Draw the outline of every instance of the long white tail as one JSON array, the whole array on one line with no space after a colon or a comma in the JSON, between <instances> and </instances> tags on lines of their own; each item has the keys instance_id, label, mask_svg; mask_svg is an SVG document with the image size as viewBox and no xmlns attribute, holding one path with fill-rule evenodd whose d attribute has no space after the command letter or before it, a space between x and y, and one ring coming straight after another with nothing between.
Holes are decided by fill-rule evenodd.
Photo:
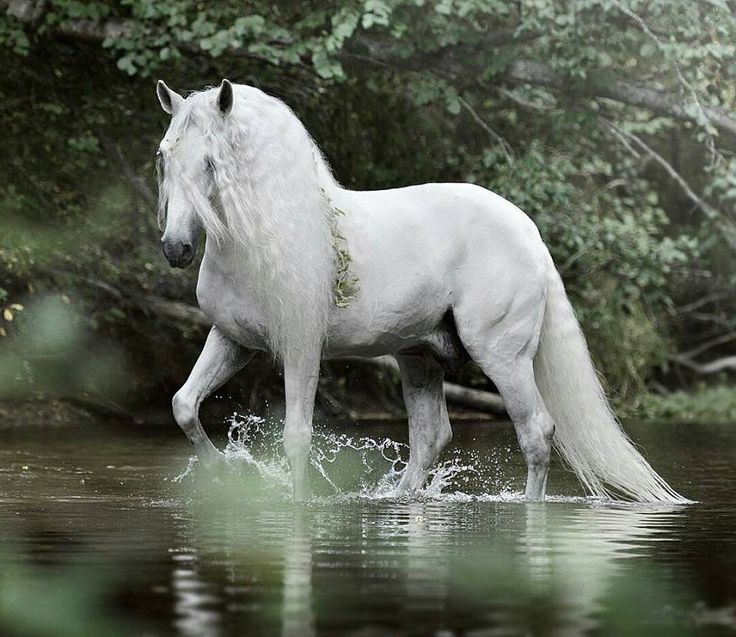
<instances>
[{"instance_id":1,"label":"long white tail","mask_svg":"<svg viewBox=\"0 0 736 637\"><path fill-rule=\"evenodd\" d=\"M683 503L689 502L671 488L652 468L635 447L612 412L591 360L584 336L565 292L562 281L554 266L550 264L546 307L540 342L534 363L536 381L548 411L555 423L554 445L564 460L572 469L589 492L596 496L615 498L619 496L638 501L672 502Z\"/></svg>"}]
</instances>

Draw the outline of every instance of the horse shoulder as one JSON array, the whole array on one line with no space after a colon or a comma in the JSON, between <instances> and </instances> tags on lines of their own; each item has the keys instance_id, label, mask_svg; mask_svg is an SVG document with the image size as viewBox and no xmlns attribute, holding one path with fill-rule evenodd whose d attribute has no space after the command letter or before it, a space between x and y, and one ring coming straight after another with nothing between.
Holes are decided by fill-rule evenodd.
<instances>
[{"instance_id":1,"label":"horse shoulder","mask_svg":"<svg viewBox=\"0 0 736 637\"><path fill-rule=\"evenodd\" d=\"M264 349L266 345L264 321L257 305L248 293L247 286L233 284L238 278L223 271L220 264L206 256L201 263L196 290L196 294L199 307L209 320L216 325L229 337L250 349Z\"/></svg>"}]
</instances>

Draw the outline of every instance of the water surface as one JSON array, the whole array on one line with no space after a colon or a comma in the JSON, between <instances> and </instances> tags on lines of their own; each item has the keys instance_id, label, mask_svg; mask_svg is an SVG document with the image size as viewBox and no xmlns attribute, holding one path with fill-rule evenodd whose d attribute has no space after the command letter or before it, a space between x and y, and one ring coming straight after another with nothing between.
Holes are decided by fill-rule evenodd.
<instances>
[{"instance_id":1,"label":"water surface","mask_svg":"<svg viewBox=\"0 0 736 637\"><path fill-rule=\"evenodd\" d=\"M301 507L290 503L287 490L288 481L271 423L260 426L266 433L233 429L229 452L234 472L214 480L189 462L190 448L181 435L167 428L156 434L101 423L94 428L9 427L0 432L0 635L406 635L731 634L736 626L735 450L736 427L662 424L628 427L653 463L678 490L699 503L683 507L624 505L584 499L574 479L558 465L553 466L549 502L529 505L519 499L525 473L510 425L493 423L458 423L454 440L426 493L410 501L390 498L390 487L406 453L404 425L372 424L320 430L312 473L314 499Z\"/></svg>"}]
</instances>

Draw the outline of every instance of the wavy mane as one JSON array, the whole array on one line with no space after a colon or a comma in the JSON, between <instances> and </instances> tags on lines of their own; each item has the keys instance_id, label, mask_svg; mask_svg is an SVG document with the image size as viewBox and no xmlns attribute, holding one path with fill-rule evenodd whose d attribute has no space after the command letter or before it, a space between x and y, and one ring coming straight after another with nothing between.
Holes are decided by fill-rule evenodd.
<instances>
[{"instance_id":1,"label":"wavy mane","mask_svg":"<svg viewBox=\"0 0 736 637\"><path fill-rule=\"evenodd\" d=\"M317 347L325 336L335 268L331 223L333 214L329 195L339 187L319 149L295 114L281 101L250 86L235 85L233 110L224 117L216 105L217 89L211 89L191 94L175 114L167 134L171 147L164 174L160 176L159 217L165 215L167 203L177 189L192 207L207 235L207 251L218 251L246 261L267 322L268 335L274 354L285 360L295 348Z\"/></svg>"}]
</instances>

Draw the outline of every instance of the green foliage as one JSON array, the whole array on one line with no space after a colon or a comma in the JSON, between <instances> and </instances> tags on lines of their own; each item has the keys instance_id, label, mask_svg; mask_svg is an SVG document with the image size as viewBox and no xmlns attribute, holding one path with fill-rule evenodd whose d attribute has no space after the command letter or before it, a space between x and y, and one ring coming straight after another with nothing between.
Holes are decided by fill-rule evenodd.
<instances>
[{"instance_id":1,"label":"green foliage","mask_svg":"<svg viewBox=\"0 0 736 637\"><path fill-rule=\"evenodd\" d=\"M678 391L664 396L650 395L645 397L640 408L641 413L650 418L670 419L680 421L690 421L700 423L733 423L736 419L736 389L730 385L712 386L701 384L688 391Z\"/></svg>"},{"instance_id":2,"label":"green foliage","mask_svg":"<svg viewBox=\"0 0 736 637\"><path fill-rule=\"evenodd\" d=\"M118 398L125 393L125 372L124 357L116 347L93 333L89 328L89 314L80 313L80 302L73 303L67 296L46 296L32 300L28 307L15 303L6 306L2 313L3 323L9 327L3 338L6 346L0 352L0 399L19 399L32 395L55 396L103 396L106 400ZM111 308L106 311L119 319L121 312L118 308Z\"/></svg>"},{"instance_id":3,"label":"green foliage","mask_svg":"<svg viewBox=\"0 0 736 637\"><path fill-rule=\"evenodd\" d=\"M359 290L359 279L350 268L352 259L346 239L339 230L339 216L344 215L343 211L331 205L331 212L329 221L332 235L335 266L335 279L333 285L333 302L337 308L346 308L355 297Z\"/></svg>"},{"instance_id":4,"label":"green foliage","mask_svg":"<svg viewBox=\"0 0 736 637\"><path fill-rule=\"evenodd\" d=\"M6 540L0 560L2 571L0 578L0 628L4 634L68 637L76 637L82 634L132 634L135 627L118 612L111 610L112 603L110 598L120 576L117 572L110 574L108 565L92 565L85 563L78 563L58 565L52 569L39 568L16 547L11 551Z\"/></svg>"}]
</instances>

